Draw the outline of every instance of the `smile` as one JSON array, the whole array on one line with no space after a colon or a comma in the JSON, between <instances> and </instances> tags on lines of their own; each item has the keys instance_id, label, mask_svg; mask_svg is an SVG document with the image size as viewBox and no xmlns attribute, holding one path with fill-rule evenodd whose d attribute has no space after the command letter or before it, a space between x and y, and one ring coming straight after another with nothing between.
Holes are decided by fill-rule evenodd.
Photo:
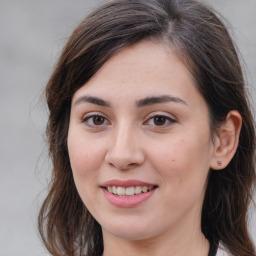
<instances>
[{"instance_id":1,"label":"smile","mask_svg":"<svg viewBox=\"0 0 256 256\"><path fill-rule=\"evenodd\" d=\"M114 186L107 186L106 189L111 193L114 195L121 196L132 196L139 195L139 194L148 192L155 188L154 186L134 186L128 187Z\"/></svg>"},{"instance_id":2,"label":"smile","mask_svg":"<svg viewBox=\"0 0 256 256\"><path fill-rule=\"evenodd\" d=\"M109 203L117 207L126 208L136 207L136 206L140 205L151 198L158 188L158 185L138 180L126 180L114 179L103 183L100 186L102 190L105 197Z\"/></svg>"}]
</instances>

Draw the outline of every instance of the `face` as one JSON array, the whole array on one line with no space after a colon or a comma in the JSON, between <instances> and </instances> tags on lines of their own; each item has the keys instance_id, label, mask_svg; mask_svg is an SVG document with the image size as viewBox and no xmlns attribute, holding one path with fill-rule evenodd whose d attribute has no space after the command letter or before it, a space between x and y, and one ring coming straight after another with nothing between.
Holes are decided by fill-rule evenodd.
<instances>
[{"instance_id":1,"label":"face","mask_svg":"<svg viewBox=\"0 0 256 256\"><path fill-rule=\"evenodd\" d=\"M68 138L68 149L75 183L82 200L90 212L103 228L103 235L136 240L151 238L174 232L194 226L200 229L200 214L207 181L207 176L214 149L210 132L208 111L206 103L196 88L194 80L187 67L183 65L167 47L153 42L143 41L129 48L125 49L108 60L98 72L82 87L73 95Z\"/></svg>"}]
</instances>

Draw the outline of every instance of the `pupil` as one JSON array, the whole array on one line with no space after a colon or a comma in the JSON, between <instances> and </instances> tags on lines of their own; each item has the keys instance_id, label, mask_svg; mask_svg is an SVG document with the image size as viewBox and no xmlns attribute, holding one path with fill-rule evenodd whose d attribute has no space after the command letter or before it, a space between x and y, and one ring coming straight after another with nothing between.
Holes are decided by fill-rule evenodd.
<instances>
[{"instance_id":1,"label":"pupil","mask_svg":"<svg viewBox=\"0 0 256 256\"><path fill-rule=\"evenodd\" d=\"M93 119L94 124L97 125L102 125L104 122L104 118L99 116L95 116Z\"/></svg>"},{"instance_id":2,"label":"pupil","mask_svg":"<svg viewBox=\"0 0 256 256\"><path fill-rule=\"evenodd\" d=\"M164 125L166 120L166 118L162 116L157 116L159 117L155 117L154 120L155 125Z\"/></svg>"}]
</instances>

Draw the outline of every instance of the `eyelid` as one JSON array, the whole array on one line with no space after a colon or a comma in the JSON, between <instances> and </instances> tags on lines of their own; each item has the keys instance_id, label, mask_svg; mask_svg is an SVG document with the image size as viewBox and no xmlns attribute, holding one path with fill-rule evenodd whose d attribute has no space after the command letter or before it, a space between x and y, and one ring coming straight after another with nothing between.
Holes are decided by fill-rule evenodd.
<instances>
[{"instance_id":1,"label":"eyelid","mask_svg":"<svg viewBox=\"0 0 256 256\"><path fill-rule=\"evenodd\" d=\"M149 123L150 120L156 117L162 117L167 118L165 119L169 121L169 124L167 124L160 126L162 125L156 126L158 125L151 125L159 128L163 127L161 128L163 128L168 126L172 124L177 122L177 118L172 115L171 117L170 114L155 112L153 113L152 113L146 117L146 121L142 124L146 124Z\"/></svg>"},{"instance_id":2,"label":"eyelid","mask_svg":"<svg viewBox=\"0 0 256 256\"><path fill-rule=\"evenodd\" d=\"M89 113L88 113L82 116L81 121L83 123L87 126L93 128L102 128L104 126L111 124L111 122L110 122L108 117L102 113L100 112L91 112ZM96 116L101 117L104 119L104 122L107 121L107 124L97 125L89 124L88 120L90 120L90 118L98 117Z\"/></svg>"},{"instance_id":3,"label":"eyelid","mask_svg":"<svg viewBox=\"0 0 256 256\"><path fill-rule=\"evenodd\" d=\"M89 118L95 116L102 116L104 118L109 119L104 113L96 111L94 112L93 110L92 112L88 112L82 115L81 121L86 120L84 119Z\"/></svg>"},{"instance_id":4,"label":"eyelid","mask_svg":"<svg viewBox=\"0 0 256 256\"><path fill-rule=\"evenodd\" d=\"M153 112L147 115L145 119L147 120L154 117L158 116L162 116L167 118L169 119L173 119L171 120L177 121L177 119L175 115L165 112L158 111L154 111L156 112Z\"/></svg>"}]
</instances>

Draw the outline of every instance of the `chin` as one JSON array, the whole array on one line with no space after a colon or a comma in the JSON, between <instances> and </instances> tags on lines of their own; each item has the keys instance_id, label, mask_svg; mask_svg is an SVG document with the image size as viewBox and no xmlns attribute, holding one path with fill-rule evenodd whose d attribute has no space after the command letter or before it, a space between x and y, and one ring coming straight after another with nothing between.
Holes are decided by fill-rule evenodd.
<instances>
[{"instance_id":1,"label":"chin","mask_svg":"<svg viewBox=\"0 0 256 256\"><path fill-rule=\"evenodd\" d=\"M136 231L128 230L121 230L123 231L118 230L111 232L112 235L119 238L124 240L135 241L144 240L149 238L152 237L147 231L145 228L144 230L140 232Z\"/></svg>"},{"instance_id":2,"label":"chin","mask_svg":"<svg viewBox=\"0 0 256 256\"><path fill-rule=\"evenodd\" d=\"M123 222L115 223L110 223L104 227L103 225L103 229L104 231L111 234L112 235L121 239L137 241L135 240L142 240L147 239L151 237L156 236L155 232L152 231L157 229L154 229L147 224L129 221L124 222L123 220Z\"/></svg>"}]
</instances>

